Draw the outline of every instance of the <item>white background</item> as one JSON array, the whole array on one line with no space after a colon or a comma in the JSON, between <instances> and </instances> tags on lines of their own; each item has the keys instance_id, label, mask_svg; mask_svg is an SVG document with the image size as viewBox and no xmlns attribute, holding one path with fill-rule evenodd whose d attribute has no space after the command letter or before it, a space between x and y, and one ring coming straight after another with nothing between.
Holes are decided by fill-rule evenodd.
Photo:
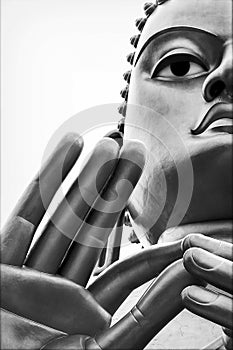
<instances>
[{"instance_id":1,"label":"white background","mask_svg":"<svg viewBox=\"0 0 233 350\"><path fill-rule=\"evenodd\" d=\"M44 150L50 138L56 129L64 122L78 112L90 107L101 104L122 102L119 93L125 84L121 75L131 67L126 61L125 56L132 51L129 41L130 36L138 34L134 24L136 18L143 16L142 6L145 1L139 0L100 0L96 1L68 0L1 0L1 62L2 132L1 138L2 154L2 223L4 223L19 197L40 166Z\"/></svg>"}]
</instances>

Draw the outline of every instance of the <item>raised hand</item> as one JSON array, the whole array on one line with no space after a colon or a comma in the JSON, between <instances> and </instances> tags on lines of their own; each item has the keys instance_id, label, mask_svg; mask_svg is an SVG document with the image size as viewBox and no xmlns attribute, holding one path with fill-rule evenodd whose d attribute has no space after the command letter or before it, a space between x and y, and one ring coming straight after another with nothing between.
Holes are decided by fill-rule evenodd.
<instances>
[{"instance_id":1,"label":"raised hand","mask_svg":"<svg viewBox=\"0 0 233 350\"><path fill-rule=\"evenodd\" d=\"M1 261L2 265L2 311L1 309L3 335L2 344L4 349L37 349L43 347L48 349L72 348L77 349L111 349L128 348L141 349L174 317L185 307L191 311L231 329L232 325L232 244L200 235L189 235L182 240L171 243L154 246L110 267L91 285L85 289L94 267L110 233L126 204L128 198L141 175L145 157L145 150L141 143L132 141L121 149L117 143L108 137L99 142L64 199L48 222L34 246L29 250L30 245L37 228L61 182L68 173L82 151L82 140L72 135L63 140L25 193L2 233ZM134 288L159 275L159 276L132 310L114 326L110 328L111 316ZM217 294L205 286L207 283L221 289Z\"/></svg>"},{"instance_id":2,"label":"raised hand","mask_svg":"<svg viewBox=\"0 0 233 350\"><path fill-rule=\"evenodd\" d=\"M99 142L74 183L48 223L33 248L28 252L33 237L55 193L81 153L82 147L82 139L70 134L59 145L39 174L28 188L2 232L1 237L2 287L2 321L3 335L2 344L5 349L39 348L53 339L68 334L82 334L93 335L109 326L111 316L95 300L90 293L84 287L88 281L97 260L115 223L123 210L130 195L142 172L145 159L145 148L140 142L130 141L120 150L118 143L109 138L105 138Z\"/></svg>"}]
</instances>

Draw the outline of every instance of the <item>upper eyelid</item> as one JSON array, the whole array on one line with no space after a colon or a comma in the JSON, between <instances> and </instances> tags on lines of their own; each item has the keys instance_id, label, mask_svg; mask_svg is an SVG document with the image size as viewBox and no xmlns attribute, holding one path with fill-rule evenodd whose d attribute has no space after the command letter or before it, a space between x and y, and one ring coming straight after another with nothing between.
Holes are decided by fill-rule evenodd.
<instances>
[{"instance_id":1,"label":"upper eyelid","mask_svg":"<svg viewBox=\"0 0 233 350\"><path fill-rule=\"evenodd\" d=\"M153 66L151 75L153 75L156 70L157 70L159 66L161 66L164 61L164 65L166 65L166 61L173 57L185 55L191 58L193 57L194 58L193 61L197 60L194 63L202 64L203 68L207 70L207 72L210 68L210 66L206 59L205 59L195 52L194 52L191 50L184 49L179 48L181 49L175 49L166 53L166 54L162 56L156 64L157 65Z\"/></svg>"}]
</instances>

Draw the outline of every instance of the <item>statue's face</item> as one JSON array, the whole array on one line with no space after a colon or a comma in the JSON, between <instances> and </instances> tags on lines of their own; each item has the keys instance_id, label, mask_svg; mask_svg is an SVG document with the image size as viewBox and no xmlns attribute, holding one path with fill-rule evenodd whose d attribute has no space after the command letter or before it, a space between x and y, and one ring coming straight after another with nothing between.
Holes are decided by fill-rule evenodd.
<instances>
[{"instance_id":1,"label":"statue's face","mask_svg":"<svg viewBox=\"0 0 233 350\"><path fill-rule=\"evenodd\" d=\"M144 174L132 196L129 207L132 217L135 218L135 228L138 235L147 233L147 237L153 244L165 229L182 224L232 218L232 78L232 0L170 0L157 8L148 20L141 36L131 77L126 118L125 137L138 139L144 142L148 150L148 161Z\"/></svg>"}]
</instances>

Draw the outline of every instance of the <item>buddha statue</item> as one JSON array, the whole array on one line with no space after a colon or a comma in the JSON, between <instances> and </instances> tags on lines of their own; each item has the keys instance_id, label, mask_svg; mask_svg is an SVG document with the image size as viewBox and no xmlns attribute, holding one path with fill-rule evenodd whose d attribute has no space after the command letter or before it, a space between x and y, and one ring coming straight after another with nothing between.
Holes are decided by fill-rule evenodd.
<instances>
[{"instance_id":1,"label":"buddha statue","mask_svg":"<svg viewBox=\"0 0 233 350\"><path fill-rule=\"evenodd\" d=\"M1 237L1 276L2 280L1 311L3 338L2 349L144 349L154 336L185 308L196 314L224 327L224 335L219 344L212 345L217 349L231 349L232 342L232 145L232 0L158 0L154 3L145 3L145 17L135 21L140 33L130 40L136 51L127 58L133 70L123 74L128 86L120 93L125 100L119 111L123 116L118 131L99 141L79 175L47 224L35 244L31 247L33 237L56 191L80 155L83 145L82 137L72 134L63 139L26 191L3 230ZM94 267L116 222L121 219L126 207L133 227L144 248L138 253L112 265L93 282L88 284ZM112 316L133 290L148 281L153 282L132 309L115 324L111 324ZM96 184L98 191L92 191Z\"/></svg>"},{"instance_id":2,"label":"buddha statue","mask_svg":"<svg viewBox=\"0 0 233 350\"><path fill-rule=\"evenodd\" d=\"M232 30L231 1L193 1L171 0L154 9L148 20L143 19L137 23L142 33L132 39L136 49L132 63L133 67L128 87L124 137L128 139L133 138L143 141L148 150L148 160L142 177L131 197L129 209L133 219L136 232L152 244L156 243L160 235L167 230L173 235L177 226L198 225L198 233L201 228L200 223L209 223L208 226L221 221L223 231L228 223L231 230L232 210L232 64Z\"/></svg>"}]
</instances>

